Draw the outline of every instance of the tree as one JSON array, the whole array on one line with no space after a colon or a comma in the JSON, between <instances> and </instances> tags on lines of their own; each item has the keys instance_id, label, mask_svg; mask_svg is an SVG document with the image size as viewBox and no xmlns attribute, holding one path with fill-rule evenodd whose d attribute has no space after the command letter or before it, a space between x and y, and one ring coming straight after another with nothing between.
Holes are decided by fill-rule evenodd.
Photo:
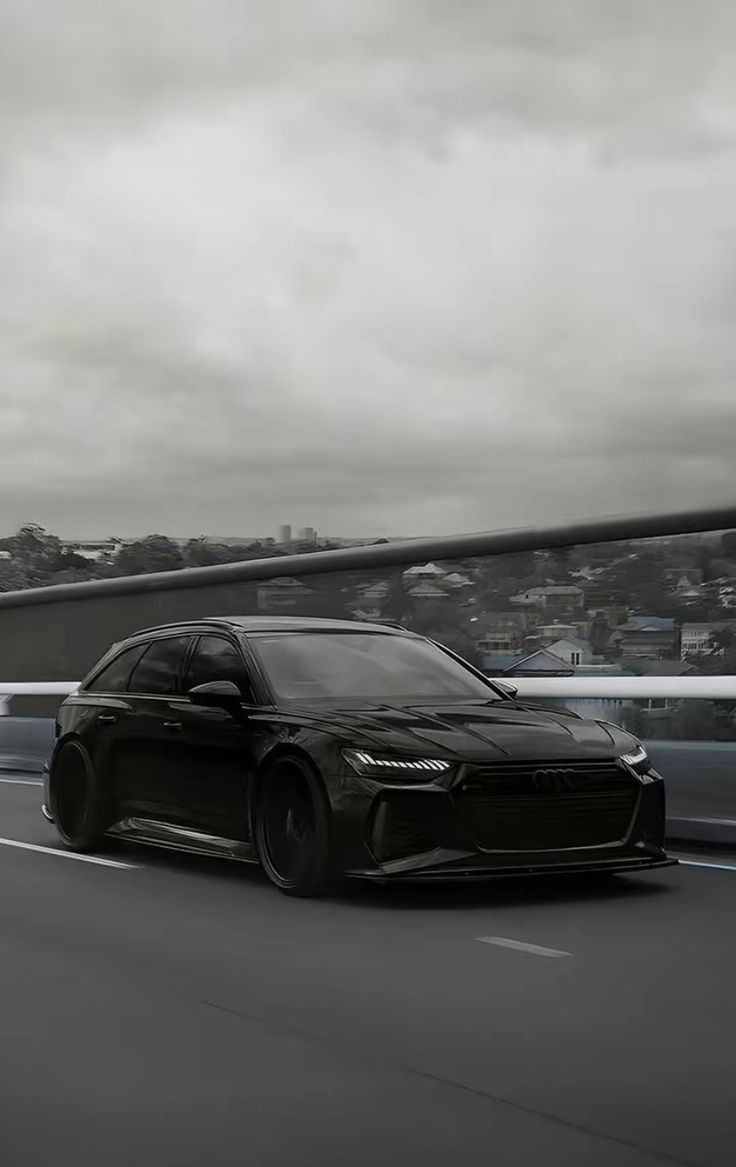
<instances>
[{"instance_id":1,"label":"tree","mask_svg":"<svg viewBox=\"0 0 736 1167\"><path fill-rule=\"evenodd\" d=\"M110 574L117 576L125 576L177 570L184 566L184 559L179 545L164 535L150 535L138 541L123 547L114 558Z\"/></svg>"},{"instance_id":2,"label":"tree","mask_svg":"<svg viewBox=\"0 0 736 1167\"><path fill-rule=\"evenodd\" d=\"M736 675L736 634L731 628L715 629L712 635L708 652L692 656L688 659L698 668L699 672L711 675Z\"/></svg>"},{"instance_id":3,"label":"tree","mask_svg":"<svg viewBox=\"0 0 736 1167\"><path fill-rule=\"evenodd\" d=\"M82 579L86 579L95 574L95 567L88 559L72 551L66 550L58 537L48 534L41 526L30 524L23 527L14 535L0 541L0 549L10 556L3 562L12 564L12 568L7 568L4 573L6 582L12 580L16 586L23 588L36 587L64 581L68 573L72 572ZM13 590L7 586L3 590Z\"/></svg>"},{"instance_id":4,"label":"tree","mask_svg":"<svg viewBox=\"0 0 736 1167\"><path fill-rule=\"evenodd\" d=\"M736 721L735 717L736 701L715 701L683 700L672 706L672 736L679 740L736 740Z\"/></svg>"}]
</instances>

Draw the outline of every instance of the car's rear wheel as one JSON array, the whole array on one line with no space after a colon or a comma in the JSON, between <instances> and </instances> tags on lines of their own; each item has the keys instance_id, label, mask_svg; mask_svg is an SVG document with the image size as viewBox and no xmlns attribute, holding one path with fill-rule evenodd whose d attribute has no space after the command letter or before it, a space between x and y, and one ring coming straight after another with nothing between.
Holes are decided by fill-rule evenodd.
<instances>
[{"instance_id":1,"label":"car's rear wheel","mask_svg":"<svg viewBox=\"0 0 736 1167\"><path fill-rule=\"evenodd\" d=\"M49 778L49 809L62 840L68 848L79 851L99 850L103 847L105 833L111 822L109 799L104 790L96 779L90 759L82 747L77 742L70 742L62 747L52 766Z\"/></svg>"},{"instance_id":2,"label":"car's rear wheel","mask_svg":"<svg viewBox=\"0 0 736 1167\"><path fill-rule=\"evenodd\" d=\"M326 890L330 882L329 811L319 779L306 762L296 756L278 760L261 779L257 793L254 828L256 846L261 863L270 881L285 894L305 897L318 895Z\"/></svg>"}]
</instances>

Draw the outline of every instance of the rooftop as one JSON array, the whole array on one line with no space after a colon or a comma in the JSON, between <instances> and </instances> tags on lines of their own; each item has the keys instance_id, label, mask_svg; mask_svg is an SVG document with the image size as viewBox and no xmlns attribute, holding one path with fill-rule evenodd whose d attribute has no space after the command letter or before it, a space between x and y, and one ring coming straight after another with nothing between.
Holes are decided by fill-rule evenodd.
<instances>
[{"instance_id":1,"label":"rooftop","mask_svg":"<svg viewBox=\"0 0 736 1167\"><path fill-rule=\"evenodd\" d=\"M667 618L643 615L641 616L631 616L624 625L620 626L620 631L639 632L667 632L674 631L675 627L675 622L674 618L667 617Z\"/></svg>"}]
</instances>

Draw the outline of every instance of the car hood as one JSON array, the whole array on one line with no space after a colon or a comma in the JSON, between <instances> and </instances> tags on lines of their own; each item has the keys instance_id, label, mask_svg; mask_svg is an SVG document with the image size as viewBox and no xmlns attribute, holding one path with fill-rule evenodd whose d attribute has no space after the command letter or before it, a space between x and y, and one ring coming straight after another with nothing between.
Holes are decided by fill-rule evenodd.
<instances>
[{"instance_id":1,"label":"car hood","mask_svg":"<svg viewBox=\"0 0 736 1167\"><path fill-rule=\"evenodd\" d=\"M421 754L462 759L525 758L567 759L578 756L611 757L630 748L634 739L624 731L606 723L582 719L570 712L504 701L491 704L446 704L402 706L379 704L333 708L328 714L311 711L305 718L315 728L320 728L353 744L383 752Z\"/></svg>"}]
</instances>

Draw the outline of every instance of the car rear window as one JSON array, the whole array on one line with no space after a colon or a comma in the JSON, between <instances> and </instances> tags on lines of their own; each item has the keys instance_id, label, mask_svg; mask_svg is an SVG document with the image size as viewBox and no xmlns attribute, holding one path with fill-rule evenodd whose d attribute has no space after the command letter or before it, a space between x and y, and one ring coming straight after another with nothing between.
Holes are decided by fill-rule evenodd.
<instances>
[{"instance_id":1,"label":"car rear window","mask_svg":"<svg viewBox=\"0 0 736 1167\"><path fill-rule=\"evenodd\" d=\"M152 641L139 662L135 667L128 683L128 690L135 693L154 695L168 695L181 692L180 677L185 654L192 636L178 636Z\"/></svg>"},{"instance_id":2,"label":"car rear window","mask_svg":"<svg viewBox=\"0 0 736 1167\"><path fill-rule=\"evenodd\" d=\"M139 661L148 646L146 643L132 646L122 651L96 675L90 683L85 686L85 691L91 692L114 693L124 691L127 687L128 681L132 671Z\"/></svg>"}]
</instances>

